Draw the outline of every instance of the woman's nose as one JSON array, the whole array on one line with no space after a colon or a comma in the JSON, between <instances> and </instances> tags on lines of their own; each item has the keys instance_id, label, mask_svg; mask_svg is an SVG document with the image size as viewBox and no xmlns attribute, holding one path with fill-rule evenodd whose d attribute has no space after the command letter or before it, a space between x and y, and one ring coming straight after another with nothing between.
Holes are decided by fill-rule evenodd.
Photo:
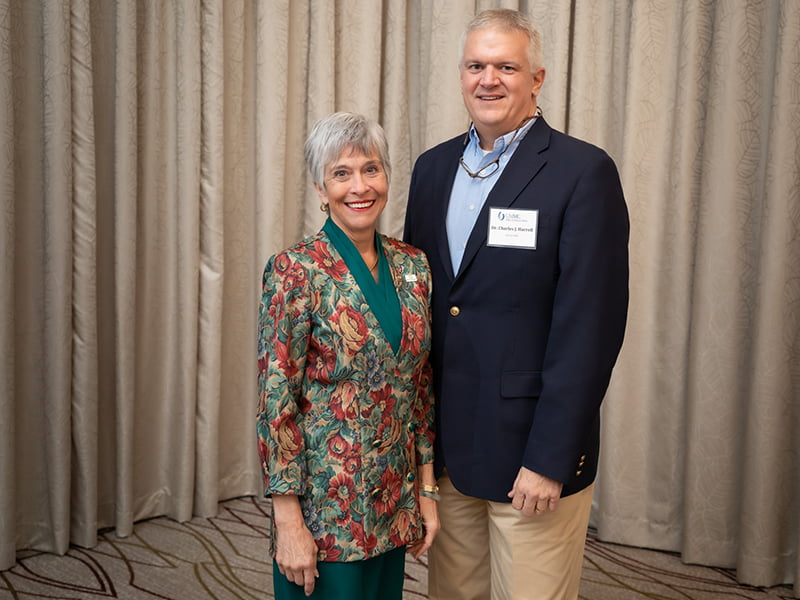
<instances>
[{"instance_id":1,"label":"woman's nose","mask_svg":"<svg viewBox=\"0 0 800 600\"><path fill-rule=\"evenodd\" d=\"M354 194L360 194L365 192L368 187L366 180L362 174L356 171L351 178L351 188Z\"/></svg>"}]
</instances>

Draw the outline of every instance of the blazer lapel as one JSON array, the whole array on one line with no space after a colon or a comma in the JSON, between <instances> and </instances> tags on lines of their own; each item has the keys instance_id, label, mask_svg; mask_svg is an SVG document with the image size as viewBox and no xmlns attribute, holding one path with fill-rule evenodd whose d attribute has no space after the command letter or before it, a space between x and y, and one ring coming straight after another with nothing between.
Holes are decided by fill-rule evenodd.
<instances>
[{"instance_id":1,"label":"blazer lapel","mask_svg":"<svg viewBox=\"0 0 800 600\"><path fill-rule=\"evenodd\" d=\"M437 232L436 237L438 245L438 254L441 258L446 273L451 282L455 277L449 248L446 226L447 211L457 170L459 166L459 158L463 152L467 137L452 140L440 156L441 161L433 168L442 175L434 178L435 188L431 197L440 200L434 210L438 211L435 215Z\"/></svg>"},{"instance_id":2,"label":"blazer lapel","mask_svg":"<svg viewBox=\"0 0 800 600\"><path fill-rule=\"evenodd\" d=\"M540 116L521 141L499 179L489 194L479 214L475 225L468 240L457 277L464 272L479 250L485 243L488 235L489 215L489 208L508 208L514 205L521 193L546 164L546 151L549 145L551 127Z\"/></svg>"},{"instance_id":3,"label":"blazer lapel","mask_svg":"<svg viewBox=\"0 0 800 600\"><path fill-rule=\"evenodd\" d=\"M416 285L409 280L414 276L418 275L414 270L414 263L407 255L397 252L391 244L383 243L387 255L393 282L401 308L402 332L400 348L392 357L400 364L416 360L416 355L412 355L408 350L409 333L408 329L411 325L408 319L425 313L427 307L412 293Z\"/></svg>"}]
</instances>

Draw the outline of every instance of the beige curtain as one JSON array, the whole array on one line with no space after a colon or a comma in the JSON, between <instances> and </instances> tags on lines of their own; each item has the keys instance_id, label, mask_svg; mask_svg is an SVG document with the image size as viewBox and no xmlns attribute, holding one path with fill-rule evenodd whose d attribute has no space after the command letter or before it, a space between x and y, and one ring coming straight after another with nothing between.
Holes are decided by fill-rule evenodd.
<instances>
[{"instance_id":1,"label":"beige curtain","mask_svg":"<svg viewBox=\"0 0 800 600\"><path fill-rule=\"evenodd\" d=\"M596 519L602 538L681 552L687 562L737 567L740 581L761 585L793 581L800 592L800 281L800 5L794 1L636 2L575 15L576 38L608 50L603 61L575 60L572 124L613 148L619 161L632 214L631 261L631 311L625 344L605 409L605 432ZM623 66L610 67L625 55Z\"/></svg>"},{"instance_id":2,"label":"beige curtain","mask_svg":"<svg viewBox=\"0 0 800 600\"><path fill-rule=\"evenodd\" d=\"M0 569L13 565L17 548L64 552L71 543L92 546L97 528L111 526L124 537L138 519L165 514L180 520L214 513L219 499L261 493L254 443L255 319L261 269L268 255L318 229L323 219L303 171L302 144L311 123L333 110L357 110L381 121L387 130L394 164L391 199L380 224L384 232L400 236L412 161L424 149L467 128L456 72L458 38L465 22L480 9L499 5L524 9L542 28L548 72L541 102L550 124L606 147L619 164L631 213L632 299L627 340L607 399L602 463L593 518L602 538L681 552L686 561L737 568L741 581L763 585L800 580L800 164L800 4L791 0L548 2L429 0L166 0L162 1L0 0L0 265Z\"/></svg>"}]
</instances>

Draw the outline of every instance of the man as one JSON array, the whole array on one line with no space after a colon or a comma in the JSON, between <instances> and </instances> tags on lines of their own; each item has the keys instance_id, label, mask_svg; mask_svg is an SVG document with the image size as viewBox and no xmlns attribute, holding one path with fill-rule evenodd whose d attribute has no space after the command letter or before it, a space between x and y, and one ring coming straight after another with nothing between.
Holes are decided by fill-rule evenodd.
<instances>
[{"instance_id":1,"label":"man","mask_svg":"<svg viewBox=\"0 0 800 600\"><path fill-rule=\"evenodd\" d=\"M429 594L433 600L507 600L576 598L599 450L599 410L623 339L628 303L628 216L616 166L603 150L550 129L536 103L545 76L538 34L522 14L508 9L481 12L468 26L463 39L460 73L463 100L473 123L469 131L421 154L413 171L405 227L405 240L427 252L433 276L433 353L437 422L436 466L442 530L429 552Z\"/></svg>"}]
</instances>

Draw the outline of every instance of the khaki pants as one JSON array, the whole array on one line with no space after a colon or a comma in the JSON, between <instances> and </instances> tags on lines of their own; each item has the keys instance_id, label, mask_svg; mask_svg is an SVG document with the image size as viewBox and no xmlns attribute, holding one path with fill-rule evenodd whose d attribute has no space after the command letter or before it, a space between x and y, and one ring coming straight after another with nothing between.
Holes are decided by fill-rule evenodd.
<instances>
[{"instance_id":1,"label":"khaki pants","mask_svg":"<svg viewBox=\"0 0 800 600\"><path fill-rule=\"evenodd\" d=\"M429 551L429 595L431 600L575 600L578 595L584 548L594 486L560 500L556 511L525 517L508 503L497 503L466 496L457 491L445 472L439 481L441 498L439 512L442 528Z\"/></svg>"}]
</instances>

